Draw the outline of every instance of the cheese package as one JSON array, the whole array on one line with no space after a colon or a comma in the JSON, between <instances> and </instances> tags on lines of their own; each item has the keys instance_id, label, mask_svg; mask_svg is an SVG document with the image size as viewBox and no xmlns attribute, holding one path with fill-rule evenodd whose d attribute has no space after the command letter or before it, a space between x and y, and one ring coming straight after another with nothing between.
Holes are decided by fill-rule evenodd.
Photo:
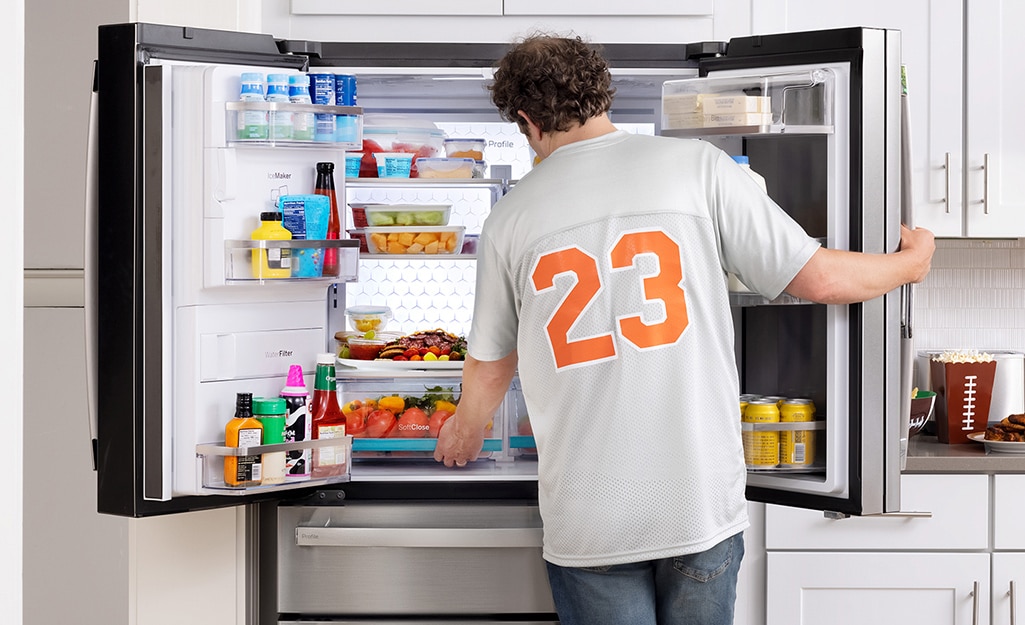
<instances>
[{"instance_id":1,"label":"cheese package","mask_svg":"<svg viewBox=\"0 0 1025 625\"><path fill-rule=\"evenodd\" d=\"M767 96L749 96L741 94L721 94L708 93L704 94L677 94L663 96L663 113L668 115L692 113L713 114L763 113L771 113L771 98Z\"/></svg>"},{"instance_id":2,"label":"cheese package","mask_svg":"<svg viewBox=\"0 0 1025 625\"><path fill-rule=\"evenodd\" d=\"M706 128L727 127L763 126L772 124L772 116L768 113L705 114L696 113L682 114L664 115L663 120L663 128L670 129Z\"/></svg>"}]
</instances>

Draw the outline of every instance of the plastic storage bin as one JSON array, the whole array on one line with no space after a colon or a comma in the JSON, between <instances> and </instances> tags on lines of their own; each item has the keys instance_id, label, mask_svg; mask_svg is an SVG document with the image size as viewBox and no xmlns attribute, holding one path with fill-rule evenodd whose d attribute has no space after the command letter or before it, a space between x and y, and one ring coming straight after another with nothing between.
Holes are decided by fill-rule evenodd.
<instances>
[{"instance_id":1,"label":"plastic storage bin","mask_svg":"<svg viewBox=\"0 0 1025 625\"><path fill-rule=\"evenodd\" d=\"M408 226L412 225L421 226L447 226L452 205L387 204L364 205L366 224L362 227Z\"/></svg>"},{"instance_id":2,"label":"plastic storage bin","mask_svg":"<svg viewBox=\"0 0 1025 625\"><path fill-rule=\"evenodd\" d=\"M419 254L431 255L440 254L456 254L461 252L465 230L464 226L423 226L419 227L404 227L366 228L369 255L382 254L396 255Z\"/></svg>"}]
</instances>

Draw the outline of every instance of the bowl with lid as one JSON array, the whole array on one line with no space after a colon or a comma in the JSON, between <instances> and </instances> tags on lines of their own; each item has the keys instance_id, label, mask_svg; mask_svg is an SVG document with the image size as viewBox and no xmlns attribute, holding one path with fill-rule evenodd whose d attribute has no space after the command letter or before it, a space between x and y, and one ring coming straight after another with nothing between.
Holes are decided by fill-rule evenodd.
<instances>
[{"instance_id":1,"label":"bowl with lid","mask_svg":"<svg viewBox=\"0 0 1025 625\"><path fill-rule=\"evenodd\" d=\"M393 317L392 310L387 306L360 305L346 308L345 313L347 319L350 327L354 330L358 332L364 333L372 331L377 332L385 329L387 325Z\"/></svg>"}]
</instances>

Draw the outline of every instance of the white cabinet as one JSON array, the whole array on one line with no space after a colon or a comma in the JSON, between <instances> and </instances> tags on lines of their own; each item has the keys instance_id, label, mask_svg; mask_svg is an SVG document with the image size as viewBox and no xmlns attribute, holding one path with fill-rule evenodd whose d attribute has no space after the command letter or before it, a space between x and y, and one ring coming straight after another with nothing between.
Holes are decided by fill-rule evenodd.
<instances>
[{"instance_id":1,"label":"white cabinet","mask_svg":"<svg viewBox=\"0 0 1025 625\"><path fill-rule=\"evenodd\" d=\"M712 16L715 0L687 0L683 2L666 3L662 0L636 0L630 3L623 3L616 0L592 0L584 4L570 0L494 0L451 0L441 3L418 0L380 0L370 3L348 2L338 2L334 0L291 0L291 13L297 15L397 15L510 16L632 16L643 15L664 16L669 15Z\"/></svg>"},{"instance_id":2,"label":"white cabinet","mask_svg":"<svg viewBox=\"0 0 1025 625\"><path fill-rule=\"evenodd\" d=\"M709 15L713 13L714 0L690 0L668 3L663 0L636 0L626 3L616 0L591 0L586 3L581 3L577 0L504 0L504 15L593 15Z\"/></svg>"},{"instance_id":3,"label":"white cabinet","mask_svg":"<svg viewBox=\"0 0 1025 625\"><path fill-rule=\"evenodd\" d=\"M867 623L945 623L959 625L985 623L989 608L989 555L976 553L900 553L769 552L768 556L767 625L863 625Z\"/></svg>"},{"instance_id":4,"label":"white cabinet","mask_svg":"<svg viewBox=\"0 0 1025 625\"><path fill-rule=\"evenodd\" d=\"M1019 78L1021 70L1019 60L1025 51L1025 43L1014 31L1025 17L1025 4L1004 0L908 0L898 3L870 0L832 5L825 11L814 0L772 0L758 4L752 16L755 33L808 30L849 26L868 26L898 29L902 32L902 58L908 70L911 125L912 169L915 222L944 237L1015 237L1025 235L1025 177L1015 171L1025 166L1025 119L1019 113L1019 102L1025 94L1025 86Z\"/></svg>"},{"instance_id":5,"label":"white cabinet","mask_svg":"<svg viewBox=\"0 0 1025 625\"><path fill-rule=\"evenodd\" d=\"M953 475L903 475L901 481L901 509L907 513L930 513L923 515L852 518L832 522L818 512L766 505L766 621L767 625L867 623L933 623L1013 625L1015 608L1025 596L1025 537L1020 528L1025 509L1021 493L1025 486L1025 474L961 474Z\"/></svg>"},{"instance_id":6,"label":"white cabinet","mask_svg":"<svg viewBox=\"0 0 1025 625\"><path fill-rule=\"evenodd\" d=\"M1021 114L1025 91L1021 61L1025 53L1025 41L1020 34L1020 28L1025 19L1025 4L1017 0L973 0L967 3L966 44L967 56L965 72L966 86L965 131L965 235L973 237L1025 236L1025 117Z\"/></svg>"}]
</instances>

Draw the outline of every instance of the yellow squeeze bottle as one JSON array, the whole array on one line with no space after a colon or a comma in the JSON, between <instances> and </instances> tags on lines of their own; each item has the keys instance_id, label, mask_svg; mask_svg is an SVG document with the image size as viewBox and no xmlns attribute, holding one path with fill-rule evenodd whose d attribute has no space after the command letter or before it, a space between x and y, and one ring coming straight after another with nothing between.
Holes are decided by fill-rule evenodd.
<instances>
[{"instance_id":1,"label":"yellow squeeze bottle","mask_svg":"<svg viewBox=\"0 0 1025 625\"><path fill-rule=\"evenodd\" d=\"M291 250L287 248L266 248L252 251L252 269L253 277L259 279L287 278L291 277ZM261 225L251 233L252 240L291 240L292 236L290 231L282 226L282 213L274 211L261 212Z\"/></svg>"}]
</instances>

